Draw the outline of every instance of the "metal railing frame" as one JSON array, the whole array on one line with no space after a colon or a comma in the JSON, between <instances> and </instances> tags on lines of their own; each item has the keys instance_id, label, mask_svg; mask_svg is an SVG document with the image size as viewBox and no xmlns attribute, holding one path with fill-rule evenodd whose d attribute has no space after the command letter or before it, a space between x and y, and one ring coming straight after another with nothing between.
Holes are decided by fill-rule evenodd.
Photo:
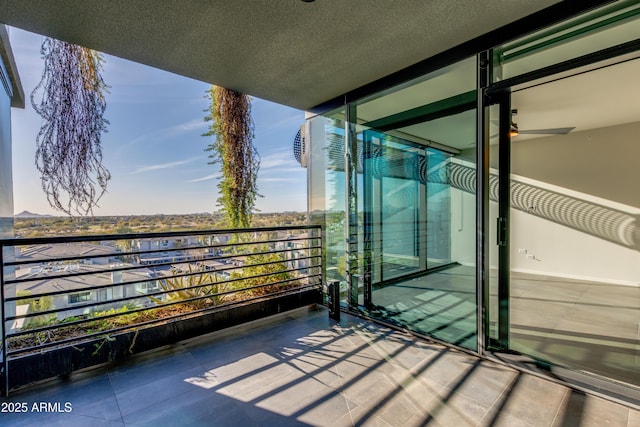
<instances>
[{"instance_id":1,"label":"metal railing frame","mask_svg":"<svg viewBox=\"0 0 640 427\"><path fill-rule=\"evenodd\" d=\"M229 308L272 298L290 293L311 289L322 290L322 231L319 225L296 226L164 232L34 238L0 239L0 302L2 306L2 362L4 382L4 389L8 391L8 361L17 355L58 346L70 345L115 333ZM311 233L304 237L293 235L285 239L277 239L267 236L255 240L208 244L148 250L114 251L108 254L77 255L6 261L4 249L22 246L53 245L76 243L149 239L186 238L211 238L217 236L236 236L244 234L260 235L265 233L288 232ZM27 295L6 297L5 286L44 280L55 280L117 272L154 269L182 264L196 264L206 261L216 261L248 256L295 253L303 256L270 261L178 273L173 269L169 275L153 275L147 278L93 286L86 286ZM31 346L10 350L9 341L13 338L55 330L128 315L235 294L247 293L267 287L278 287L294 282L298 284L295 288L276 290L268 294L251 296L202 308L193 308L183 313L134 323ZM151 281L161 281L199 276L210 275L215 280L173 289L164 288L156 291L109 299L31 313L7 315L6 304L25 300L128 286ZM199 256L149 265L138 262L134 265L122 266L99 266L93 271L63 271L48 275L41 275L5 280L5 268L28 265L57 264L72 261L175 252L240 248L239 253L219 253L209 256ZM207 287L232 284L247 280L264 279L275 275L293 273L297 276L281 280L241 288L225 290L150 306L135 307L122 312L110 313L93 317L92 312L109 310L99 307L118 305L148 297L159 297L182 291L191 291ZM68 322L59 322L34 328L11 332L7 330L7 322L74 311L79 309L94 309L89 313ZM217 280L216 273L266 266L275 264L284 264L288 267L283 270L221 280ZM304 246L281 249L263 250L261 246L290 242L304 243ZM290 262L309 262L303 267L291 268ZM256 252L251 252L251 248L261 248Z\"/></svg>"}]
</instances>

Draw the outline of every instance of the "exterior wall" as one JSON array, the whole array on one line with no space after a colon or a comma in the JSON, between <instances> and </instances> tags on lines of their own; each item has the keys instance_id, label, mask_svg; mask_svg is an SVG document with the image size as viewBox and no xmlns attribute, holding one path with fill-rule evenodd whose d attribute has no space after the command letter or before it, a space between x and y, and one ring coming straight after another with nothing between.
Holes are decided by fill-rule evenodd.
<instances>
[{"instance_id":1,"label":"exterior wall","mask_svg":"<svg viewBox=\"0 0 640 427\"><path fill-rule=\"evenodd\" d=\"M79 291L79 294L89 292L88 299L76 303L70 302L70 296L75 295L71 293L53 297L53 304L56 309L67 309L64 311L60 311L57 315L57 320L63 320L69 317L86 315L94 311L107 311L112 309L117 310L127 305L146 306L152 306L156 304L151 300L142 296L145 293L144 288L153 286L153 281L137 284L127 285L111 288L107 290L101 290ZM131 300L126 303L111 303L110 300L133 295L141 295L140 299ZM75 305L94 304L97 306L90 309L86 308L74 308Z\"/></svg>"},{"instance_id":2,"label":"exterior wall","mask_svg":"<svg viewBox=\"0 0 640 427\"><path fill-rule=\"evenodd\" d=\"M12 86L14 82L11 81L7 68L10 64L6 64L3 58L6 53L10 51L4 27L0 25L0 73L0 238L14 238L14 227L13 216L14 212L13 197L12 168L11 129ZM15 314L15 303L5 305L0 304L0 319L4 316L11 316ZM3 257L6 262L14 259L13 248L4 249ZM4 288L5 297L15 296L15 289L12 285ZM4 273L5 278L13 276L12 269L7 269ZM5 328L4 322L0 327Z\"/></svg>"},{"instance_id":3,"label":"exterior wall","mask_svg":"<svg viewBox=\"0 0 640 427\"><path fill-rule=\"evenodd\" d=\"M4 238L13 237L13 213L12 166L11 135L11 95L9 85L9 77L4 63L0 56L0 238Z\"/></svg>"}]
</instances>

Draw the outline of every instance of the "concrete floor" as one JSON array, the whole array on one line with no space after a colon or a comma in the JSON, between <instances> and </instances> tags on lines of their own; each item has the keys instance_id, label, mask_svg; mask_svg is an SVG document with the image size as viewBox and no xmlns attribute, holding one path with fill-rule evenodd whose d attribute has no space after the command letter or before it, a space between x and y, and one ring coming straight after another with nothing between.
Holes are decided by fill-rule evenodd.
<instances>
[{"instance_id":1,"label":"concrete floor","mask_svg":"<svg viewBox=\"0 0 640 427\"><path fill-rule=\"evenodd\" d=\"M4 411L26 406L27 413L0 413L0 426L129 426L138 425L161 426L284 426L291 425L348 426L356 425L391 426L427 425L432 426L635 426L640 425L640 412L477 357L426 341L344 314L340 323L329 320L326 310L310 311L306 308L260 321L232 328L135 356L118 365L108 365L77 373L65 380L53 380L16 392L0 402ZM34 411L42 403L70 409L68 413L45 413Z\"/></svg>"},{"instance_id":2,"label":"concrete floor","mask_svg":"<svg viewBox=\"0 0 640 427\"><path fill-rule=\"evenodd\" d=\"M582 370L640 387L640 287L598 283L512 273L511 315L511 331L512 349L574 369Z\"/></svg>"}]
</instances>

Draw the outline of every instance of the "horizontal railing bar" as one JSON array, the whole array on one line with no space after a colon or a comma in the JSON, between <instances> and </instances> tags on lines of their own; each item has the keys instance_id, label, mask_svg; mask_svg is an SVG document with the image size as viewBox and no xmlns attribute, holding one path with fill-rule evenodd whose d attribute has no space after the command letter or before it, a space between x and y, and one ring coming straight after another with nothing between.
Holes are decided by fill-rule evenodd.
<instances>
[{"instance_id":1,"label":"horizontal railing bar","mask_svg":"<svg viewBox=\"0 0 640 427\"><path fill-rule=\"evenodd\" d=\"M163 249L143 250L139 251L117 252L87 256L76 256L49 258L42 258L29 260L5 262L5 266L15 266L66 261L72 261L88 259L92 259L138 255L152 254L203 249L209 249L224 248L251 245L257 245L271 243L299 241L318 239L322 238L318 236L316 237L307 237L293 238L285 240L280 239L262 240L249 242L235 243L225 243L205 245L169 248Z\"/></svg>"},{"instance_id":2,"label":"horizontal railing bar","mask_svg":"<svg viewBox=\"0 0 640 427\"><path fill-rule=\"evenodd\" d=\"M30 347L7 351L7 359L11 356L37 350L41 350L52 347L61 346L66 344L75 343L79 344L84 341L88 341L92 338L102 336L106 337L108 334L151 325L183 318L196 314L210 312L221 311L226 308L250 303L257 300L267 300L274 296L298 293L305 290L317 288L320 286L315 284L302 286L298 288L279 291L267 295L263 295L245 299L245 300L231 302L212 307L195 310L189 312L157 319L150 320L133 325L128 325L121 327L103 331L83 335L79 337L74 337Z\"/></svg>"},{"instance_id":3,"label":"horizontal railing bar","mask_svg":"<svg viewBox=\"0 0 640 427\"><path fill-rule=\"evenodd\" d=\"M28 295L12 297L6 298L6 302L33 299L37 299L43 297L71 294L89 291L101 290L129 285L133 285L153 281L161 280L166 277L151 277L134 281L130 281L124 282L107 284L98 286L69 289ZM76 308L76 306L71 308Z\"/></svg>"},{"instance_id":4,"label":"horizontal railing bar","mask_svg":"<svg viewBox=\"0 0 640 427\"><path fill-rule=\"evenodd\" d=\"M6 280L5 283L7 285L25 283L37 281L57 279L62 279L101 274L116 272L121 272L135 270L149 269L149 267L144 265L131 265L124 267L117 267L92 271L85 271L67 274L54 275L39 277L35 277L25 278ZM175 264L175 262L167 264L168 265ZM159 264L156 266L164 266Z\"/></svg>"},{"instance_id":5,"label":"horizontal railing bar","mask_svg":"<svg viewBox=\"0 0 640 427\"><path fill-rule=\"evenodd\" d=\"M6 338L11 338L67 327L93 322L120 316L132 314L148 310L156 310L165 307L178 304L235 293L256 289L268 286L272 286L279 283L289 282L302 279L321 276L320 272L317 274L293 278L282 281L265 284L207 295L190 299L184 299L149 307L142 307L130 310L120 313L114 313L93 318L80 319L75 321L45 326L28 330L6 334ZM153 293L142 296L138 296L138 298L176 292L180 291L180 289L176 289ZM281 270L281 272L271 273L264 275L256 276L249 278L244 278L234 279L229 282L256 278L286 272ZM222 282L214 282L183 289L182 290L192 289L219 284Z\"/></svg>"},{"instance_id":6,"label":"horizontal railing bar","mask_svg":"<svg viewBox=\"0 0 640 427\"><path fill-rule=\"evenodd\" d=\"M311 277L319 276L319 274L316 275L308 276L304 278L291 278L269 283L254 286L247 288L236 289L227 291L220 292L203 296L196 297L184 299L179 301L163 304L159 304L158 307L165 307L171 305L182 303L187 303L220 296L228 295L236 293L249 291L266 287L273 286L296 281ZM263 295L266 297L267 295Z\"/></svg>"},{"instance_id":7,"label":"horizontal railing bar","mask_svg":"<svg viewBox=\"0 0 640 427\"><path fill-rule=\"evenodd\" d=\"M306 255L308 256L284 260L278 260L270 261L259 263L249 264L241 266L231 266L223 268L211 270L197 271L187 272L180 274L169 276L162 277L163 279L195 276L201 274L226 272L227 271L254 267L274 264L285 263L293 261L305 260L317 258L321 258L321 255ZM276 253L274 252L268 252L264 254ZM311 268L312 266L306 267Z\"/></svg>"},{"instance_id":8,"label":"horizontal railing bar","mask_svg":"<svg viewBox=\"0 0 640 427\"><path fill-rule=\"evenodd\" d=\"M146 269L157 267L173 266L175 264L189 263L209 260L214 261L221 259L230 259L240 257L245 257L255 255L262 255L276 253L283 253L292 252L299 249L285 249L281 250L272 250L268 251L242 254L230 254L213 257L207 259L203 259L179 261L170 261L149 265L137 264L119 267L100 269L96 271L88 271L40 277L36 277L13 279L5 280L5 284L9 285L49 279L62 279L66 278L101 274L105 273ZM320 249L322 246L311 246L299 250L314 249Z\"/></svg>"},{"instance_id":9,"label":"horizontal railing bar","mask_svg":"<svg viewBox=\"0 0 640 427\"><path fill-rule=\"evenodd\" d=\"M120 302L169 294L174 292L191 290L211 286L236 282L243 280L247 280L271 276L276 274L289 273L305 269L307 267L300 267L296 269L283 270L276 272L264 273L264 274L238 278L217 282L208 282L197 285L182 288L158 291L127 297L120 298L98 303L93 303L58 309L24 315L14 316L14 318L7 317L5 321L13 320L16 318L22 318L35 317L84 308L94 307L117 302ZM263 285L256 285L256 286L207 295L210 297L241 291L251 290ZM317 276L317 274L293 278L290 280L301 280L310 277ZM92 320L101 319L102 317L92 318ZM156 307L148 307L145 309L152 309Z\"/></svg>"},{"instance_id":10,"label":"horizontal railing bar","mask_svg":"<svg viewBox=\"0 0 640 427\"><path fill-rule=\"evenodd\" d=\"M26 300L36 298L76 293L88 291L100 290L148 282L151 281L163 280L190 276L194 276L199 274L216 273L263 265L279 263L285 263L292 260L281 260L264 263L251 264L243 266L231 266L221 269L200 271L164 276L156 276L133 281L114 283L97 286L79 288L75 288L71 290L64 290L5 298L6 302ZM68 275L64 276L57 276L44 278L25 280L25 282L38 280L57 279L64 277L76 277L73 275ZM313 255L293 259L298 260L304 260L308 259L321 258L321 255ZM92 274L100 274L116 270L106 270L99 273L95 272ZM312 266L307 267L311 268Z\"/></svg>"},{"instance_id":11,"label":"horizontal railing bar","mask_svg":"<svg viewBox=\"0 0 640 427\"><path fill-rule=\"evenodd\" d=\"M215 261L221 259L231 259L239 257L244 257L254 255L258 255L274 253L279 253L292 252L295 250L301 251L313 249L318 249L322 246L306 246L302 248L291 248L275 250L271 250L262 252L254 252L242 253L230 254L218 255L213 257L209 257L197 258L192 260L176 261L153 264L149 265L145 264L139 264L144 267L163 266L175 264L180 263L184 263L204 261Z\"/></svg>"},{"instance_id":12,"label":"horizontal railing bar","mask_svg":"<svg viewBox=\"0 0 640 427\"><path fill-rule=\"evenodd\" d=\"M143 298L150 296L161 295L168 292L175 292L174 291L160 291L153 293L138 294L134 296L115 299L111 299L107 301L81 305L75 305L71 307L13 316L5 319L6 321L24 318L35 317L67 311L114 303L121 302ZM106 289L119 286L148 282L150 280L139 280L141 281L127 282L98 286L90 288L84 288L69 290L56 291L47 293L16 297L6 298L6 302L29 299L66 294L73 294L88 291ZM223 270L206 271L187 273L181 275L165 276L153 279L155 281L160 281L204 274L214 274ZM287 261L271 261L269 262L253 264L243 267L229 267L228 270L282 263ZM311 268L317 268L320 266L308 266L295 269L284 270L268 274L298 271ZM216 282L208 282L199 286L205 286L228 283L237 279L233 279ZM316 255L302 258L296 258L296 260L303 260L316 258L320 258L320 255ZM195 286L181 288L185 290L195 289ZM242 279L252 279L259 276L249 276ZM303 276L299 278L304 278L308 276Z\"/></svg>"},{"instance_id":13,"label":"horizontal railing bar","mask_svg":"<svg viewBox=\"0 0 640 427\"><path fill-rule=\"evenodd\" d=\"M41 245L41 244L70 243L93 241L124 240L129 240L145 238L175 237L186 236L194 236L218 234L235 234L295 230L306 230L321 229L321 225L302 225L298 226L284 226L230 229L216 230L200 230L184 231L140 233L111 234L67 236L20 238L0 239L0 246Z\"/></svg>"}]
</instances>

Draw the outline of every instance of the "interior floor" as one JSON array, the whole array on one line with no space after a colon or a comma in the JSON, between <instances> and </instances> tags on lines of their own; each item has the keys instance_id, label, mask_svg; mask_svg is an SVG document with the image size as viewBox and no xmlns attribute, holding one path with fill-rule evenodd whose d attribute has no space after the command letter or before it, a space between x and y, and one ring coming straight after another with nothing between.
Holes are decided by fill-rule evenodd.
<instances>
[{"instance_id":1,"label":"interior floor","mask_svg":"<svg viewBox=\"0 0 640 427\"><path fill-rule=\"evenodd\" d=\"M510 349L561 366L595 374L638 387L640 381L640 287L588 282L513 272L511 278L510 317ZM412 330L471 349L476 347L476 313L475 268L466 266L457 266L446 270L373 290L372 301L379 308L374 315ZM495 330L498 304L496 290L492 288L490 306L491 328ZM492 276L492 284L497 282Z\"/></svg>"},{"instance_id":2,"label":"interior floor","mask_svg":"<svg viewBox=\"0 0 640 427\"><path fill-rule=\"evenodd\" d=\"M378 315L399 325L418 332L467 348L475 350L477 340L476 321L475 271L473 267L457 266L417 278L397 283L373 290L372 295L372 303L380 309Z\"/></svg>"}]
</instances>

